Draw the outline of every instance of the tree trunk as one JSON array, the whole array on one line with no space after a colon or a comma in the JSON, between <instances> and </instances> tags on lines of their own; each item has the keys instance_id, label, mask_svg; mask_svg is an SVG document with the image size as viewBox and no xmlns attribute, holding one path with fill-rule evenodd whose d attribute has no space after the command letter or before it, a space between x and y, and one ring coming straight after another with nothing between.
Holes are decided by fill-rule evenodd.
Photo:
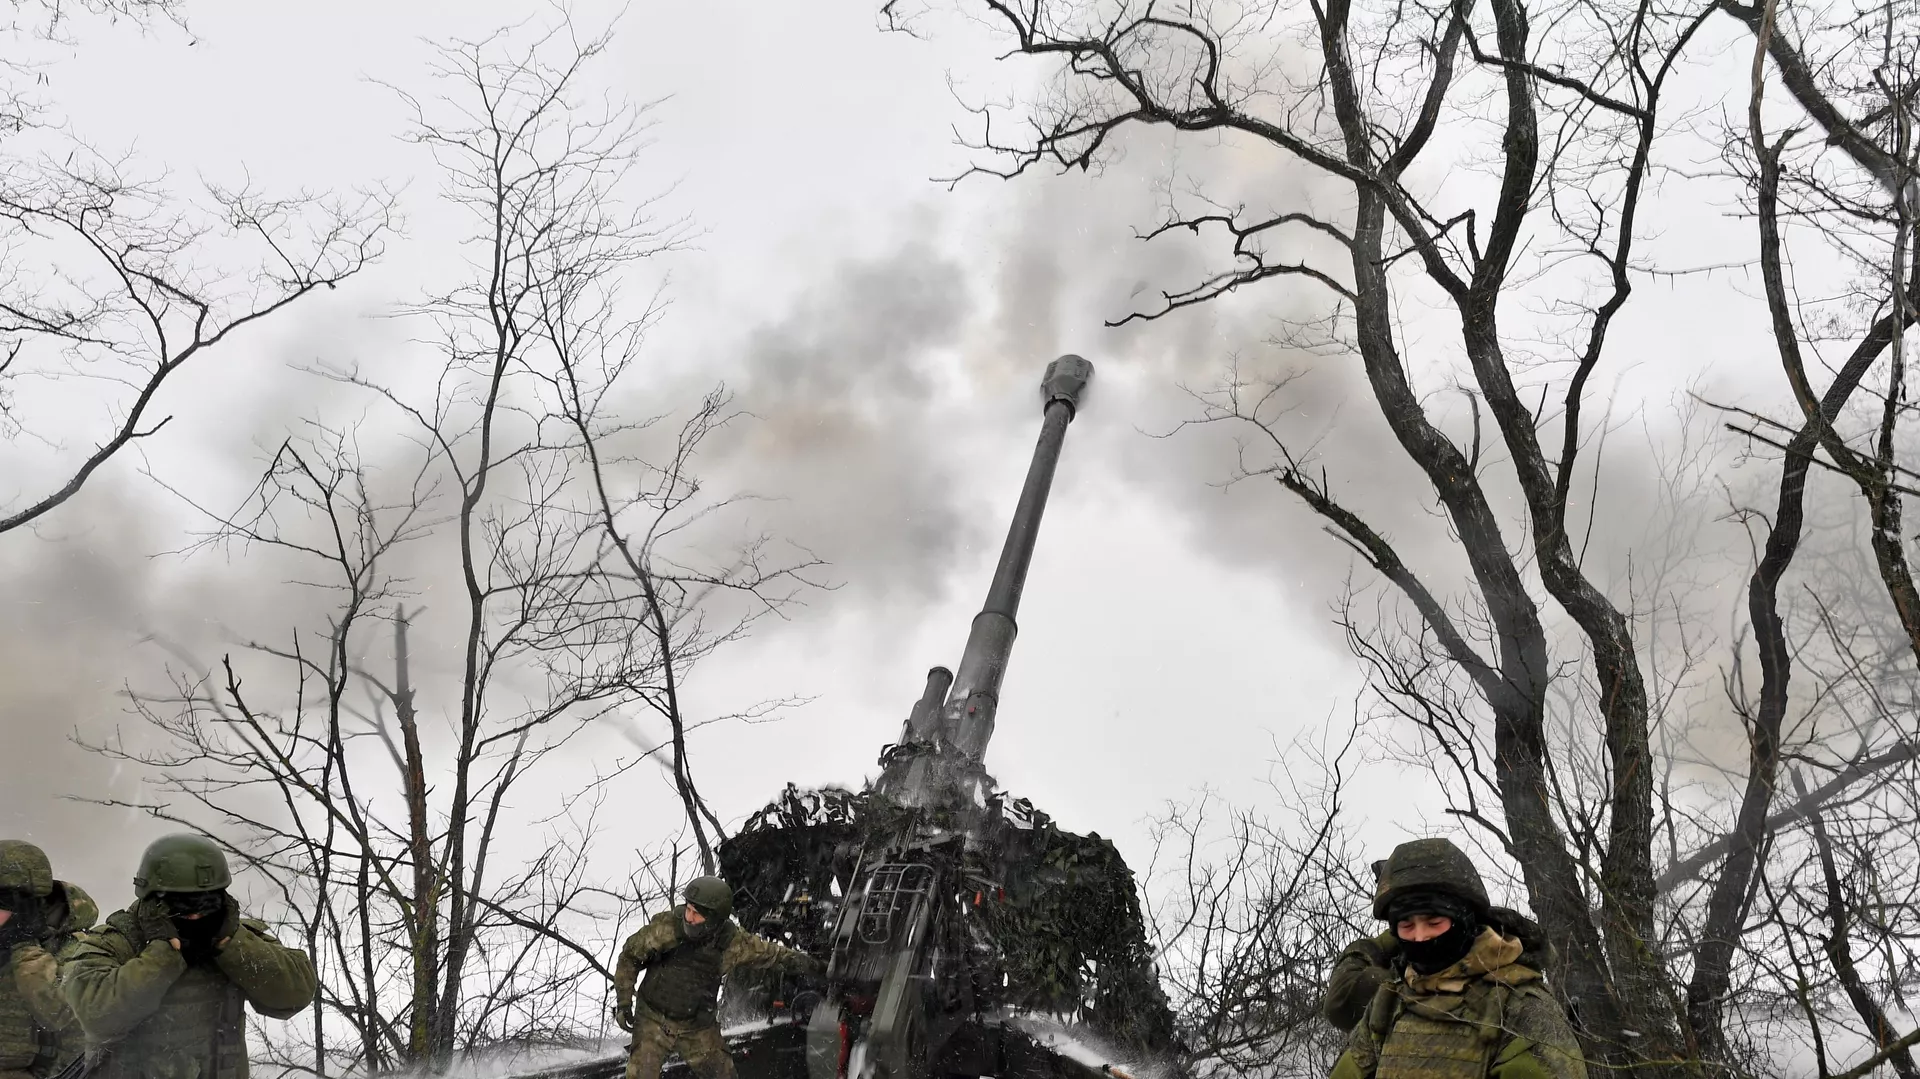
<instances>
[{"instance_id":1,"label":"tree trunk","mask_svg":"<svg viewBox=\"0 0 1920 1079\"><path fill-rule=\"evenodd\" d=\"M423 1062L431 1057L439 990L439 887L430 834L424 761L410 676L410 658L407 638L408 620L403 608L397 608L394 615L395 671L394 705L402 733L405 768L404 789L408 809L410 857L413 863L411 957L411 1018L408 1047L408 1062Z\"/></svg>"}]
</instances>

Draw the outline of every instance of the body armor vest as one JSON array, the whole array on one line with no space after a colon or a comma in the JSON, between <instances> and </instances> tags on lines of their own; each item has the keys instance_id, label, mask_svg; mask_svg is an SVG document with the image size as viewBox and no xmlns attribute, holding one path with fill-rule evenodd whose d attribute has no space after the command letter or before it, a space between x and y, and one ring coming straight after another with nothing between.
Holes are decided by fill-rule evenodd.
<instances>
[{"instance_id":1,"label":"body armor vest","mask_svg":"<svg viewBox=\"0 0 1920 1079\"><path fill-rule=\"evenodd\" d=\"M1504 1042L1506 1006L1514 993L1531 991L1531 987L1515 987L1476 978L1463 993L1403 996L1394 984L1381 987L1366 1018L1377 1049L1377 1060L1369 1075L1374 1079L1486 1079L1492 1062Z\"/></svg>"},{"instance_id":2,"label":"body armor vest","mask_svg":"<svg viewBox=\"0 0 1920 1079\"><path fill-rule=\"evenodd\" d=\"M106 1057L100 1070L90 1073L88 1079L249 1079L249 1054L245 1039L244 998L241 990L216 967L209 964L190 966L169 988L153 1015L105 1047ZM137 955L147 944L130 916L123 912L110 917L107 924L127 937Z\"/></svg>"},{"instance_id":3,"label":"body armor vest","mask_svg":"<svg viewBox=\"0 0 1920 1079\"><path fill-rule=\"evenodd\" d=\"M648 967L638 990L640 1000L661 1015L676 1022L703 1021L713 1017L722 980L723 957L736 929L731 921L723 923L713 935L704 940L694 941L686 937L684 920L677 920L679 942L674 949Z\"/></svg>"}]
</instances>

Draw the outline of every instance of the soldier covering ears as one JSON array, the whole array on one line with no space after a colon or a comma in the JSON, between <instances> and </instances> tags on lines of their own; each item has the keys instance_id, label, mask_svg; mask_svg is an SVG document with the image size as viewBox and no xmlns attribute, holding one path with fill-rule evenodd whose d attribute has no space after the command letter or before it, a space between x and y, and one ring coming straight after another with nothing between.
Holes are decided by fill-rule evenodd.
<instances>
[{"instance_id":1,"label":"soldier covering ears","mask_svg":"<svg viewBox=\"0 0 1920 1079\"><path fill-rule=\"evenodd\" d=\"M225 854L211 841L196 834L162 836L147 848L134 879L136 904L110 916L103 927L82 935L60 971L63 993L86 1036L87 1079L246 1079L250 1070L244 1009L277 1019L291 1018L312 1003L316 989L315 969L305 952L279 944L263 922L244 917L228 890L232 880Z\"/></svg>"}]
</instances>

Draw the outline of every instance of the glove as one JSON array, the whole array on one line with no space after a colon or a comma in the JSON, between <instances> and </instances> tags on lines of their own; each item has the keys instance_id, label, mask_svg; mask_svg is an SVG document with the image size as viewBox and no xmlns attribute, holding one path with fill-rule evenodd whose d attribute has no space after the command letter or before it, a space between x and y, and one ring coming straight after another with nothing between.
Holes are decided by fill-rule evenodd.
<instances>
[{"instance_id":1,"label":"glove","mask_svg":"<svg viewBox=\"0 0 1920 1079\"><path fill-rule=\"evenodd\" d=\"M803 955L803 961L799 968L799 973L804 976L819 977L824 977L828 969L828 964L810 955Z\"/></svg>"},{"instance_id":2,"label":"glove","mask_svg":"<svg viewBox=\"0 0 1920 1079\"><path fill-rule=\"evenodd\" d=\"M135 904L131 911L136 923L136 927L146 942L150 944L156 941L173 941L176 949L178 932L173 923L165 904L158 897L149 896Z\"/></svg>"},{"instance_id":3,"label":"glove","mask_svg":"<svg viewBox=\"0 0 1920 1079\"><path fill-rule=\"evenodd\" d=\"M631 1033L634 1029L634 1023L633 1008L631 1002L617 1002L613 1011L615 1024L624 1031Z\"/></svg>"}]
</instances>

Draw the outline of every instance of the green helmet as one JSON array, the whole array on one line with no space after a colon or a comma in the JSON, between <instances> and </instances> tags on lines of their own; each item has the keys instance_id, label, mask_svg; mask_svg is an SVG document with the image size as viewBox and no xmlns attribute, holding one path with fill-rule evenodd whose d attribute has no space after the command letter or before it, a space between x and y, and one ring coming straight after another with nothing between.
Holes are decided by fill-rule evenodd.
<instances>
[{"instance_id":1,"label":"green helmet","mask_svg":"<svg viewBox=\"0 0 1920 1079\"><path fill-rule=\"evenodd\" d=\"M1464 902L1484 917L1488 911L1490 900L1478 872L1468 856L1447 839L1424 839L1404 843L1396 847L1379 873L1373 907L1375 917L1388 921L1390 907L1394 899L1413 892L1437 893L1452 896Z\"/></svg>"},{"instance_id":2,"label":"green helmet","mask_svg":"<svg viewBox=\"0 0 1920 1079\"><path fill-rule=\"evenodd\" d=\"M722 920L730 916L733 903L733 890L726 881L716 876L704 876L695 879L689 883L684 894L687 903L695 908L705 917Z\"/></svg>"},{"instance_id":3,"label":"green helmet","mask_svg":"<svg viewBox=\"0 0 1920 1079\"><path fill-rule=\"evenodd\" d=\"M0 840L0 890L23 891L39 897L49 896L53 892L54 881L50 860L43 850L34 844L19 840Z\"/></svg>"},{"instance_id":4,"label":"green helmet","mask_svg":"<svg viewBox=\"0 0 1920 1079\"><path fill-rule=\"evenodd\" d=\"M133 881L137 897L141 899L158 892L204 892L225 889L231 885L232 878L226 857L217 845L203 836L187 833L176 833L156 839L145 851Z\"/></svg>"}]
</instances>

